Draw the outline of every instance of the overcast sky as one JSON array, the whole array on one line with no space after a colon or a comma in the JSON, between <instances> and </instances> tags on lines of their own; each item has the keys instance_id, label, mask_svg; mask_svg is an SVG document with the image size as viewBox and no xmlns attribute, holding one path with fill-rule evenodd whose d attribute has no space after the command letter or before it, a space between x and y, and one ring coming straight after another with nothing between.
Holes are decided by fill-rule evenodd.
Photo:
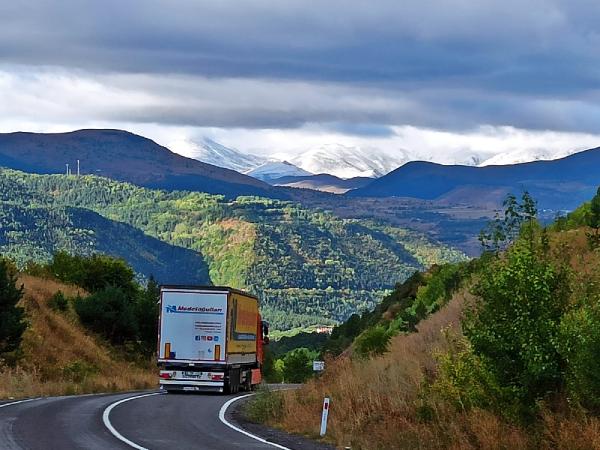
<instances>
[{"instance_id":1,"label":"overcast sky","mask_svg":"<svg viewBox=\"0 0 600 450\"><path fill-rule=\"evenodd\" d=\"M0 131L59 131L90 127L122 128L147 135L163 143L206 135L244 150L262 153L335 142L397 149L421 146L428 152L443 154L448 144L465 151L539 147L583 148L600 144L600 3L596 0L372 0L286 1L118 0L22 0L0 2Z\"/></svg>"}]
</instances>

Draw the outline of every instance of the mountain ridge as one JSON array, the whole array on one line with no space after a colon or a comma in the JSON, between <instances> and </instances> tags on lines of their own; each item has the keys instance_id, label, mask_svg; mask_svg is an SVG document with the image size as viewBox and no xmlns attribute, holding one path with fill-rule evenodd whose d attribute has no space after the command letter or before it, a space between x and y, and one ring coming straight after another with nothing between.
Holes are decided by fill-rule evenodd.
<instances>
[{"instance_id":1,"label":"mountain ridge","mask_svg":"<svg viewBox=\"0 0 600 450\"><path fill-rule=\"evenodd\" d=\"M595 171L594 167L600 167L600 146L554 160L529 162L511 165L492 165L479 167L460 165L444 165L423 161L413 161L404 165L364 187L349 192L345 195L364 197L384 197L388 196L409 197L430 200L439 199L456 189L471 187L471 195L463 196L465 201L476 201L476 197L482 195L481 188L485 190L503 188L513 191L529 190L532 195L539 200L541 206L553 209L572 209L586 199L600 183L600 174Z\"/></svg>"},{"instance_id":2,"label":"mountain ridge","mask_svg":"<svg viewBox=\"0 0 600 450\"><path fill-rule=\"evenodd\" d=\"M35 173L66 173L65 164L70 164L71 172L75 173L78 159L82 172L101 175L151 188L195 190L232 196L243 195L260 195L277 197L282 195L265 183L232 170L211 165L177 154L149 139L123 130L103 129L84 129L65 133L37 133L21 132L0 134L0 165L19 170Z\"/></svg>"}]
</instances>

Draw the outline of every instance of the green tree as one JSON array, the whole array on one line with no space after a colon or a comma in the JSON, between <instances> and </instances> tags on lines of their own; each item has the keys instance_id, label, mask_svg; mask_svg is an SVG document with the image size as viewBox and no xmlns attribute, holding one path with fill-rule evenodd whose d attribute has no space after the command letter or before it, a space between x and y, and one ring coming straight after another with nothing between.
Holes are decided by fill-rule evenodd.
<instances>
[{"instance_id":1,"label":"green tree","mask_svg":"<svg viewBox=\"0 0 600 450\"><path fill-rule=\"evenodd\" d=\"M480 301L467 314L463 327L475 354L481 357L485 366L489 367L501 387L512 387L523 409L517 414L524 417L533 412L536 402L550 392L555 392L562 386L565 362L557 347L561 319L567 307L569 292L568 273L561 268L557 268L531 251L527 242L518 241L507 253L506 258L499 259L484 270L474 290Z\"/></svg>"},{"instance_id":2,"label":"green tree","mask_svg":"<svg viewBox=\"0 0 600 450\"><path fill-rule=\"evenodd\" d=\"M0 356L6 357L8 353L13 352L18 349L21 342L22 336L27 327L24 317L25 313L23 308L17 305L23 295L24 289L23 285L17 288L17 272L15 266L9 261L4 259L0 259Z\"/></svg>"},{"instance_id":3,"label":"green tree","mask_svg":"<svg viewBox=\"0 0 600 450\"><path fill-rule=\"evenodd\" d=\"M128 341L135 340L138 334L138 324L135 312L135 305L130 297L123 290L110 286L87 297L77 298L74 303L75 310L79 316L81 321L85 326L101 335L114 344L122 344Z\"/></svg>"},{"instance_id":4,"label":"green tree","mask_svg":"<svg viewBox=\"0 0 600 450\"><path fill-rule=\"evenodd\" d=\"M365 330L355 341L355 346L357 354L363 357L367 357L384 354L388 349L389 343L391 336L383 326L376 326Z\"/></svg>"},{"instance_id":5,"label":"green tree","mask_svg":"<svg viewBox=\"0 0 600 450\"><path fill-rule=\"evenodd\" d=\"M283 360L284 364L284 377L286 382L297 383L302 383L312 376L313 373L312 368L312 361L317 356L316 352L311 352L305 348L298 348L286 354Z\"/></svg>"},{"instance_id":6,"label":"green tree","mask_svg":"<svg viewBox=\"0 0 600 450\"><path fill-rule=\"evenodd\" d=\"M520 235L523 237L522 232L523 225L526 225L527 235L532 246L535 233L537 210L536 202L526 190L522 195L520 202L514 194L508 194L503 203L504 210L502 214L496 213L494 220L490 221L486 227L480 232L479 239L484 250L493 252L497 254L502 251L506 250Z\"/></svg>"},{"instance_id":7,"label":"green tree","mask_svg":"<svg viewBox=\"0 0 600 450\"><path fill-rule=\"evenodd\" d=\"M160 294L160 289L155 279L151 276L145 289L141 290L138 296L135 306L135 311L138 324L138 335L142 352L149 355L156 351L157 343L158 321L159 307L158 303Z\"/></svg>"}]
</instances>

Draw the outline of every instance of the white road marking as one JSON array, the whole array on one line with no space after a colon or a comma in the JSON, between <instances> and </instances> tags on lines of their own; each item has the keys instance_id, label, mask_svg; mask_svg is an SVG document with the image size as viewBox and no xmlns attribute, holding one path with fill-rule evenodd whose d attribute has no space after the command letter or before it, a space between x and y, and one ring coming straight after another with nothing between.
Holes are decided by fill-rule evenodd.
<instances>
[{"instance_id":1,"label":"white road marking","mask_svg":"<svg viewBox=\"0 0 600 450\"><path fill-rule=\"evenodd\" d=\"M8 407L9 406L23 403L28 402L34 401L35 400L39 400L39 398L31 398L33 399L28 399L11 402L10 403L0 404L0 408Z\"/></svg>"},{"instance_id":2,"label":"white road marking","mask_svg":"<svg viewBox=\"0 0 600 450\"><path fill-rule=\"evenodd\" d=\"M225 414L229 406L235 402L242 399L256 394L252 393L233 398L226 402L221 408L219 412L219 418L222 423L236 431L241 433L249 437L259 441L283 450L292 450L292 449L266 440L258 436L252 434L232 424L225 419Z\"/></svg>"},{"instance_id":3,"label":"white road marking","mask_svg":"<svg viewBox=\"0 0 600 450\"><path fill-rule=\"evenodd\" d=\"M133 400L145 397L157 395L161 395L161 392L152 393L146 394L126 398L111 404L104 410L103 415L103 421L105 426L110 432L114 436L126 444L138 450L149 450L129 440L119 433L110 422L110 412L117 406L123 403Z\"/></svg>"}]
</instances>

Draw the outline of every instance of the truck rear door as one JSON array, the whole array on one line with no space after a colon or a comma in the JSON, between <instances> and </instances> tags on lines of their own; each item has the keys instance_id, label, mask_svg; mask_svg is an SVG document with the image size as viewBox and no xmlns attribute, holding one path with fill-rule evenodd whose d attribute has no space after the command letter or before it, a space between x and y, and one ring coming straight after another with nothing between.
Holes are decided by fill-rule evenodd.
<instances>
[{"instance_id":1,"label":"truck rear door","mask_svg":"<svg viewBox=\"0 0 600 450\"><path fill-rule=\"evenodd\" d=\"M226 358L225 351L227 304L228 292L221 292L194 290L167 289L161 290L161 313L159 341L159 361L185 361L219 363L225 362Z\"/></svg>"}]
</instances>

